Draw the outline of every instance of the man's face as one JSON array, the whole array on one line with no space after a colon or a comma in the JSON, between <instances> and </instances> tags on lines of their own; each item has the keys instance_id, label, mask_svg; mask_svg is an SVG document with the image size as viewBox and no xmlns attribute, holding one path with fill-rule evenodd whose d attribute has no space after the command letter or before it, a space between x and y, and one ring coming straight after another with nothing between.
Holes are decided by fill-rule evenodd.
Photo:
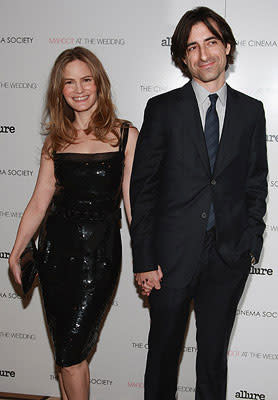
<instances>
[{"instance_id":1,"label":"man's face","mask_svg":"<svg viewBox=\"0 0 278 400\"><path fill-rule=\"evenodd\" d=\"M186 54L184 60L192 76L197 82L206 87L211 85L212 81L219 88L225 83L225 68L227 59L226 58L230 51L230 44L224 45L223 42L216 37L212 33L203 22L199 22L192 27L188 40ZM211 21L211 23L216 30L220 33L215 21Z\"/></svg>"}]
</instances>

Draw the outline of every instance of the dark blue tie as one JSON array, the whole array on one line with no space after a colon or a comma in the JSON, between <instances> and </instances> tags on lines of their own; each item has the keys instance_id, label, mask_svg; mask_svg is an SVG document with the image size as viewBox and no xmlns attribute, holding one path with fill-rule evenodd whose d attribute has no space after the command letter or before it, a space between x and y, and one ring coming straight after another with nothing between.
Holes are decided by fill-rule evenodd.
<instances>
[{"instance_id":1,"label":"dark blue tie","mask_svg":"<svg viewBox=\"0 0 278 400\"><path fill-rule=\"evenodd\" d=\"M208 96L211 103L207 111L206 116L205 123L205 127L204 131L207 148L209 158L211 173L213 173L214 166L219 143L219 120L218 115L216 109L216 103L218 98L218 94L212 94ZM215 215L214 211L213 204L211 204L208 219L207 230L211 229L215 224Z\"/></svg>"}]
</instances>

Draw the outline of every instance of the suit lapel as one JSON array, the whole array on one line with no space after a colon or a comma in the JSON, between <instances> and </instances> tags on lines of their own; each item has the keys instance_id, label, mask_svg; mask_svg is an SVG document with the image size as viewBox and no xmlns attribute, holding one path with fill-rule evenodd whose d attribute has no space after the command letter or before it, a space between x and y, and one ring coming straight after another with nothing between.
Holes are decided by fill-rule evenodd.
<instances>
[{"instance_id":1,"label":"suit lapel","mask_svg":"<svg viewBox=\"0 0 278 400\"><path fill-rule=\"evenodd\" d=\"M184 130L191 135L192 140L195 145L197 150L199 154L205 169L210 175L210 169L207 148L203 131L201 119L198 104L190 81L185 86L181 88L179 105L180 109L179 112L183 119Z\"/></svg>"},{"instance_id":2,"label":"suit lapel","mask_svg":"<svg viewBox=\"0 0 278 400\"><path fill-rule=\"evenodd\" d=\"M236 92L227 85L227 99L225 115L223 129L217 155L214 172L214 176L217 177L231 161L236 155L238 150L240 135L239 135L237 123L241 114L241 110L240 110L236 100Z\"/></svg>"}]
</instances>

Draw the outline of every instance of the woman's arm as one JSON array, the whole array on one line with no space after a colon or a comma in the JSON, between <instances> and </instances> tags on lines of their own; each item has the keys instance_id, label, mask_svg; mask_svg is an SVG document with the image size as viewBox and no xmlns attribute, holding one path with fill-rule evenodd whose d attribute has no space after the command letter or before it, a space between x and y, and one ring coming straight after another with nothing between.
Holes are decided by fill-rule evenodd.
<instances>
[{"instance_id":1,"label":"woman's arm","mask_svg":"<svg viewBox=\"0 0 278 400\"><path fill-rule=\"evenodd\" d=\"M136 144L138 136L138 130L134 127L130 127L129 130L128 139L125 154L125 161L123 181L122 187L124 204L127 217L129 225L130 225L131 221L131 217L130 194L129 196L130 181L132 168L134 156Z\"/></svg>"},{"instance_id":2,"label":"woman's arm","mask_svg":"<svg viewBox=\"0 0 278 400\"><path fill-rule=\"evenodd\" d=\"M44 217L55 190L55 186L54 165L53 160L46 155L44 146L41 156L40 167L36 185L32 196L25 210L20 222L14 246L9 259L9 266L15 280L18 284L21 284L21 271L19 261L20 256L30 240L38 229Z\"/></svg>"}]
</instances>

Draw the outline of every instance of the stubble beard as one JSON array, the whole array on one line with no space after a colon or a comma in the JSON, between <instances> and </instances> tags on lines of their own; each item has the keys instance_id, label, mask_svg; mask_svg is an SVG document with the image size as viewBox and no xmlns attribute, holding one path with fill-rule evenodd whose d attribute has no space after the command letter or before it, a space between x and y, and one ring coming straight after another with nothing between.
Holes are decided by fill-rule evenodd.
<instances>
[{"instance_id":1,"label":"stubble beard","mask_svg":"<svg viewBox=\"0 0 278 400\"><path fill-rule=\"evenodd\" d=\"M206 83L216 81L221 75L223 71L217 68L217 70L207 71L199 71L199 73L195 75L196 78L202 82ZM194 79L194 76L193 77Z\"/></svg>"}]
</instances>

